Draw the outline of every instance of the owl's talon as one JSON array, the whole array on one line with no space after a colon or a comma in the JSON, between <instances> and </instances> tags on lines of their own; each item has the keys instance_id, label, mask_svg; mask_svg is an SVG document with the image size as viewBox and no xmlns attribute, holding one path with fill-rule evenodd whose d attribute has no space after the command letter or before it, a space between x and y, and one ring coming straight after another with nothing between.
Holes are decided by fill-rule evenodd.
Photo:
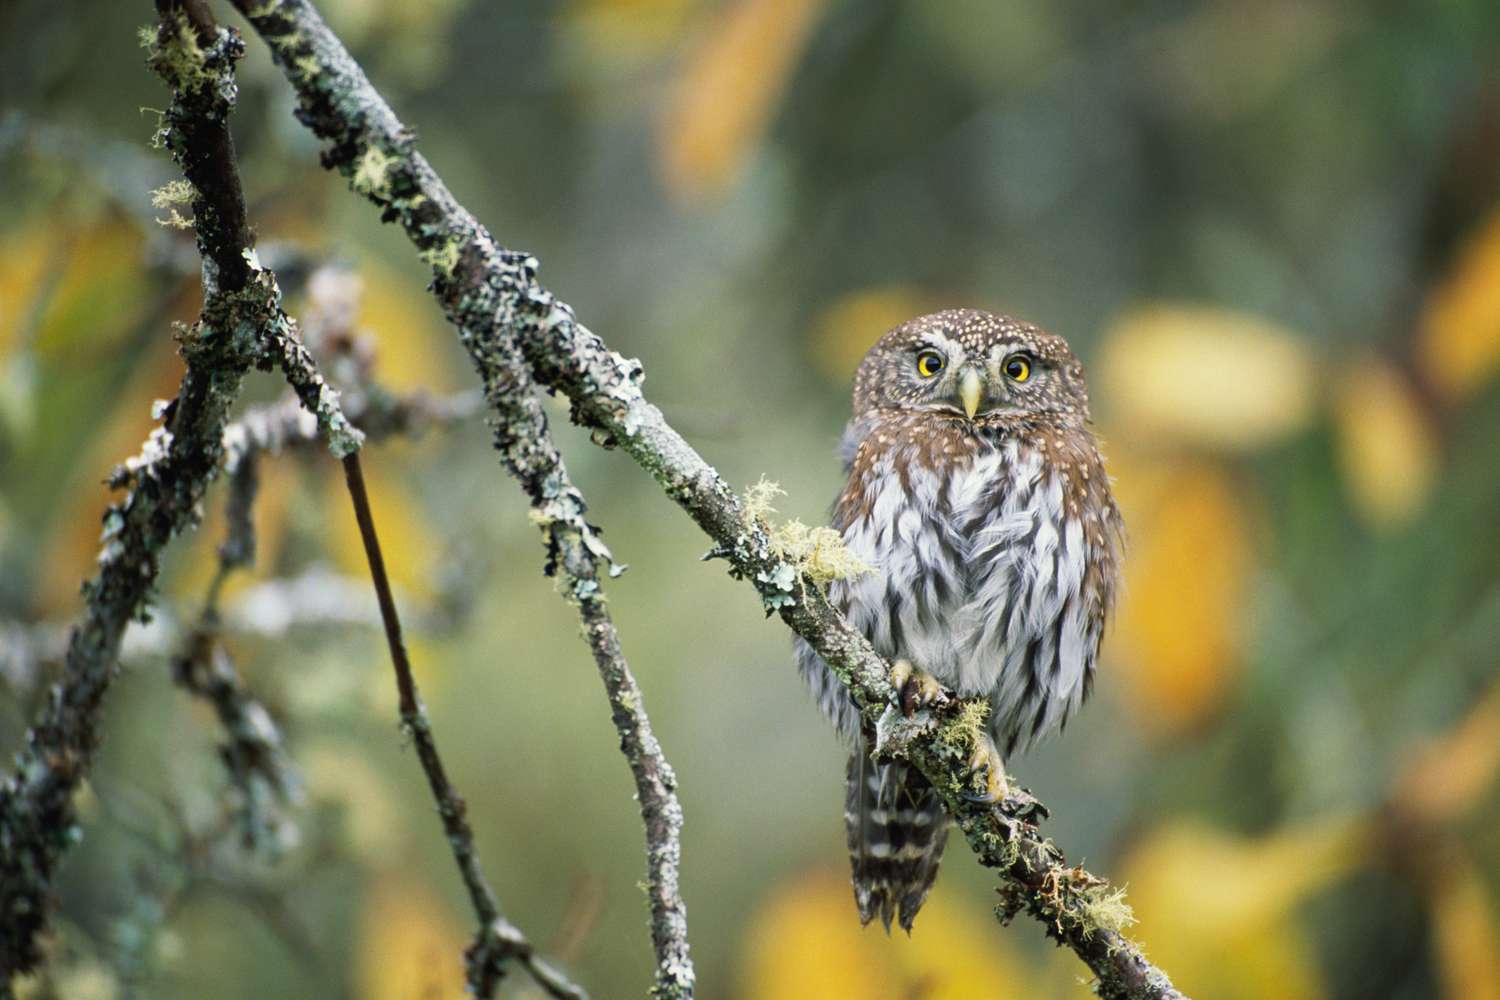
<instances>
[{"instance_id":1,"label":"owl's talon","mask_svg":"<svg viewBox=\"0 0 1500 1000\"><path fill-rule=\"evenodd\" d=\"M948 699L942 685L931 675L912 664L909 660L902 658L895 661L892 668L891 681L897 690L899 707L905 716L910 717L919 710L930 707L945 704Z\"/></svg>"},{"instance_id":2,"label":"owl's talon","mask_svg":"<svg viewBox=\"0 0 1500 1000\"><path fill-rule=\"evenodd\" d=\"M962 796L969 801L984 804L996 804L1012 794L1005 774L1003 760L998 750L987 736L981 736L976 742L969 760L969 788Z\"/></svg>"}]
</instances>

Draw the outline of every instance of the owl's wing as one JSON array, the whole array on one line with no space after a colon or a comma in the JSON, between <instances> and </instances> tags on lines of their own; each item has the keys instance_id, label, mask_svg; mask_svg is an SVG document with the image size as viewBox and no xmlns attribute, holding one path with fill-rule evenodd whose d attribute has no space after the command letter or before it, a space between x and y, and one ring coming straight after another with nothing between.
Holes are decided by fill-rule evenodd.
<instances>
[{"instance_id":1,"label":"owl's wing","mask_svg":"<svg viewBox=\"0 0 1500 1000\"><path fill-rule=\"evenodd\" d=\"M875 422L873 417L853 418L846 426L839 444L839 454L846 476L850 473L854 459L860 444L868 435Z\"/></svg>"}]
</instances>

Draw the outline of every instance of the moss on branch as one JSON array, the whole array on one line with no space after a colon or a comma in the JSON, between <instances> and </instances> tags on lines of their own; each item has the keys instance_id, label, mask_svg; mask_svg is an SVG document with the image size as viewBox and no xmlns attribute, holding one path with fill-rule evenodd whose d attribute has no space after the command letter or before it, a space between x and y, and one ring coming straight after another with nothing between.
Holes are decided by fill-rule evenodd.
<instances>
[{"instance_id":1,"label":"moss on branch","mask_svg":"<svg viewBox=\"0 0 1500 1000\"><path fill-rule=\"evenodd\" d=\"M572 417L601 444L626 451L714 542L713 555L727 559L731 574L756 586L764 604L811 644L845 685L867 719L876 722L893 701L888 667L859 632L827 602L818 579L794 565L755 511L756 498L743 501L646 399L641 389L644 373L640 362L617 355L575 318L572 309L537 282L535 259L503 249L455 199L414 146L412 138L307 0L235 0L267 43L298 95L298 117L326 142L322 160L403 229L433 270L435 291L479 370L498 418L497 443L509 464L532 465L538 474L520 474L550 538L551 564L561 557L582 580L601 553L577 543L590 535L578 498L570 496L546 433L524 434L540 425L508 420L531 399L531 380L569 397ZM980 862L1002 873L1003 915L1026 910L1079 956L1098 977L1097 990L1105 998L1173 998L1182 996L1121 932L1119 898L1102 880L1067 866L1061 853L1037 828L1045 810L1024 792L991 807L967 800L968 755L956 752L972 723L961 700L951 699L950 716L901 730L888 748L910 760L937 787ZM558 519L547 504L565 495ZM659 980L665 959L658 948Z\"/></svg>"}]
</instances>

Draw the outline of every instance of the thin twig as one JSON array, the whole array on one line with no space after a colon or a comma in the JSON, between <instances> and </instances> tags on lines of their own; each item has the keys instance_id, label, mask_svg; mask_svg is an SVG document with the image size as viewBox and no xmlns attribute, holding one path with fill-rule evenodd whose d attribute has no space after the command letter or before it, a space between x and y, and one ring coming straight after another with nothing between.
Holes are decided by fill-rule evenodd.
<instances>
[{"instance_id":1,"label":"thin twig","mask_svg":"<svg viewBox=\"0 0 1500 1000\"><path fill-rule=\"evenodd\" d=\"M481 928L466 954L469 989L481 998L492 997L509 959L517 960L552 997L582 999L587 995L540 959L525 936L501 915L498 901L480 866L465 801L452 785L439 754L429 718L413 677L393 596L373 520L357 452L343 458L346 481L368 561L395 674L402 728L414 744L442 820L444 829Z\"/></svg>"},{"instance_id":2,"label":"thin twig","mask_svg":"<svg viewBox=\"0 0 1500 1000\"><path fill-rule=\"evenodd\" d=\"M252 564L256 546L252 510L258 482L256 454L243 455L231 470L226 506L227 535L218 550L218 565L197 621L171 662L173 681L187 692L211 705L228 739L219 749L234 794L229 805L246 850L264 850L274 858L296 842L297 829L287 809L301 800L301 781L283 746L281 735L269 712L246 688L222 639L219 601L224 582L236 569Z\"/></svg>"},{"instance_id":3,"label":"thin twig","mask_svg":"<svg viewBox=\"0 0 1500 1000\"><path fill-rule=\"evenodd\" d=\"M867 718L875 722L892 704L889 665L829 602L816 584L778 554L764 526L750 519L740 498L644 397L640 389L642 366L615 353L574 319L572 310L537 282L533 258L503 250L459 203L416 149L412 134L399 120L307 0L234 0L263 38L299 97L298 118L327 142L322 162L340 172L391 221L399 223L433 270L433 288L482 374L509 363L518 342L539 383L572 399L574 420L594 430L596 441L625 449L714 541L714 553L728 560L732 574L755 584L767 609L804 637L839 676ZM1182 996L1131 940L1095 919L1100 901L1110 897L1107 882L1066 864L1059 850L1038 830L1039 806L1025 795L991 808L965 799L968 770L956 719L928 720L922 725L896 727L885 749L912 762L937 788L980 861L1002 873L1003 917L1024 909L1091 967L1103 997L1173 998Z\"/></svg>"}]
</instances>

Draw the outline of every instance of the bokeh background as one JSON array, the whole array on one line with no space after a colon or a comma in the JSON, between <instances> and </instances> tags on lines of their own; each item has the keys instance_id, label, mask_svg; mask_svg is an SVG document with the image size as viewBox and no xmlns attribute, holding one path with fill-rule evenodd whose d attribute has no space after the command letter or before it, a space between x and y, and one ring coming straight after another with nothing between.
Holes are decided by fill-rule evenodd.
<instances>
[{"instance_id":1,"label":"bokeh background","mask_svg":"<svg viewBox=\"0 0 1500 1000\"><path fill-rule=\"evenodd\" d=\"M833 454L857 357L886 327L930 307L965 304L1014 313L1067 335L1090 368L1098 427L1130 528L1127 590L1093 701L1066 733L1013 766L1055 813L1047 829L1072 857L1128 887L1146 949L1196 998L1500 998L1500 86L1500 7L1486 0L1415 4L1306 0L1116 3L1038 0L529 0L525 2L326 0L321 6L459 196L504 242L537 254L547 282L620 352L643 359L650 396L734 485L779 481L781 515L820 524L841 477ZM458 997L470 917L415 760L396 731L393 688L340 475L325 455L286 455L264 464L257 565L228 584L229 650L284 732L306 789L281 858L247 857L212 834L224 793L212 715L171 685L166 653L201 604L223 528L223 489L211 492L202 529L173 545L152 625L133 634L108 710L106 744L84 801L84 839L67 860L54 964L31 994L70 997ZM857 927L841 841L842 752L795 678L785 629L702 553L708 543L627 458L595 448L552 408L573 471L628 573L607 590L686 808L683 881L703 997L1085 997L1084 968L1029 923L995 925L993 883L956 841L911 940ZM151 5L11 0L0 13L0 753L18 748L95 555L106 471L136 450L181 372L168 326L197 312L197 257L150 194L175 174L147 140L166 97L135 43ZM572 612L542 576L539 540L477 421L371 447L365 464L426 697L506 914L599 997L643 995L651 979L639 820L603 696ZM332 264L362 281L357 317L386 387L450 394L475 384L405 242L317 164L317 145L292 118L289 91L252 34L234 126L260 244L303 314L320 310L305 274ZM249 397L275 399L277 380L259 376Z\"/></svg>"}]
</instances>

